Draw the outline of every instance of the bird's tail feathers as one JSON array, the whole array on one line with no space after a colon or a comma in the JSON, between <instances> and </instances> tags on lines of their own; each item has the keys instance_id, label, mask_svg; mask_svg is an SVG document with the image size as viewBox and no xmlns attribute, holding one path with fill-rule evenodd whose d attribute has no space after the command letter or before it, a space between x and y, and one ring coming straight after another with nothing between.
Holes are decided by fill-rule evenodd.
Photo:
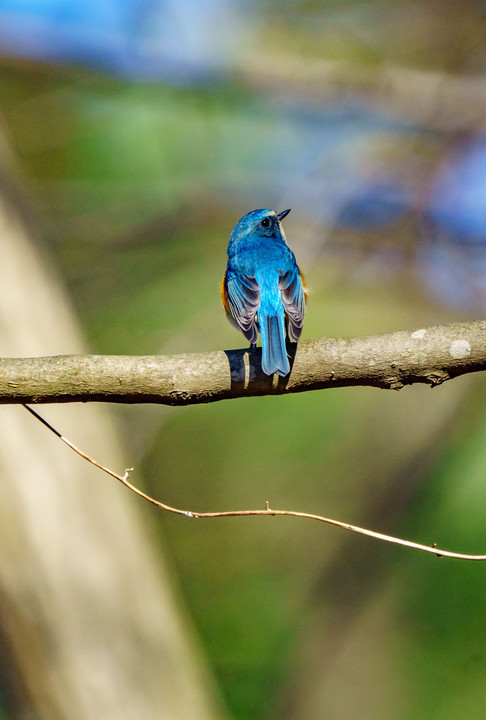
<instances>
[{"instance_id":1,"label":"bird's tail feathers","mask_svg":"<svg viewBox=\"0 0 486 720\"><path fill-rule=\"evenodd\" d=\"M280 376L285 376L289 374L290 368L287 352L285 338L285 327L283 313L280 315L266 315L259 318L259 322L262 341L262 369L265 374L270 375L277 372Z\"/></svg>"}]
</instances>

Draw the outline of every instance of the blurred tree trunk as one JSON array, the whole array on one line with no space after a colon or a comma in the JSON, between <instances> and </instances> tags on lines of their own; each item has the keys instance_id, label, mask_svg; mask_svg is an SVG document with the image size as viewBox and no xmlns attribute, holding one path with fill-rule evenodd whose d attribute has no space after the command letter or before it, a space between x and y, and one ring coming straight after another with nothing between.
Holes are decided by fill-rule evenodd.
<instances>
[{"instance_id":1,"label":"blurred tree trunk","mask_svg":"<svg viewBox=\"0 0 486 720\"><path fill-rule=\"evenodd\" d=\"M156 556L142 520L153 516L153 510L143 509L134 497L72 454L21 407L0 407L0 680L9 717L48 720L139 720L151 718L204 720L222 717L212 680L186 622L180 598L176 597L162 558ZM0 319L1 353L12 357L86 351L68 301L56 277L29 238L10 181L12 166L0 127L0 268ZM83 448L108 465L122 470L131 460L123 455L106 407L78 405L69 407L45 407L44 415Z\"/></svg>"}]
</instances>

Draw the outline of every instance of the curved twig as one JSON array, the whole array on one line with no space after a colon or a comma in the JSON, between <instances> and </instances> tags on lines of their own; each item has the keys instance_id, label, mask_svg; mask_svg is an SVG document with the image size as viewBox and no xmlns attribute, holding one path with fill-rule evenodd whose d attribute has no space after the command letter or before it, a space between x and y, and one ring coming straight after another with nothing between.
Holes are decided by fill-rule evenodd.
<instances>
[{"instance_id":1,"label":"curved twig","mask_svg":"<svg viewBox=\"0 0 486 720\"><path fill-rule=\"evenodd\" d=\"M59 432L34 410L25 404L26 409L77 454L101 470L117 480L137 495L162 510L190 518L199 519L230 517L269 516L288 516L319 521L331 525L383 541L431 553L439 557L444 557L467 560L482 561L486 560L486 555L477 555L454 552L439 548L434 544L430 546L381 533L337 520L314 514L288 510L271 509L267 501L264 509L211 512L199 512L177 508L157 500L136 487L129 480L130 473L133 469L126 469L122 476L99 463L77 447Z\"/></svg>"}]
</instances>

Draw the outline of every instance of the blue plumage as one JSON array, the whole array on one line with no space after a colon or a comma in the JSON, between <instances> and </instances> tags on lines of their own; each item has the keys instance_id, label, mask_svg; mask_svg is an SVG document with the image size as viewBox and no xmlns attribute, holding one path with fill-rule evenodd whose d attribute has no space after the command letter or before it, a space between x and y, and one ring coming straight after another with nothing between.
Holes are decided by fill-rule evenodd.
<instances>
[{"instance_id":1,"label":"blue plumage","mask_svg":"<svg viewBox=\"0 0 486 720\"><path fill-rule=\"evenodd\" d=\"M235 226L231 234L227 252L228 256L227 270L222 284L222 300L230 322L239 329L252 345L256 343L259 330L262 342L262 370L268 375L275 373L285 377L290 371L285 339L286 331L290 341L297 342L302 331L307 293L303 276L298 267L293 253L287 245L281 222L291 210L287 210L278 214L268 209L259 209L246 214Z\"/></svg>"}]
</instances>

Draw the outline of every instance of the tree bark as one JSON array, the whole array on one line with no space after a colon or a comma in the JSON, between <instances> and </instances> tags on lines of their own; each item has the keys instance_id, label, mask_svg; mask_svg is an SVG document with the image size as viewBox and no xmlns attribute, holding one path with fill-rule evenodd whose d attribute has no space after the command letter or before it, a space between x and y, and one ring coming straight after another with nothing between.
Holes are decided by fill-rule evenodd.
<instances>
[{"instance_id":1,"label":"tree bark","mask_svg":"<svg viewBox=\"0 0 486 720\"><path fill-rule=\"evenodd\" d=\"M300 343L297 350L291 346L292 371L287 378L262 374L259 351L237 350L167 356L99 356L75 355L29 358L5 358L0 361L0 403L58 403L99 401L125 403L157 403L177 406L211 402L228 398L291 393L335 387L364 386L398 390L407 385L422 383L435 386L460 375L486 369L486 320L359 338L324 338Z\"/></svg>"}]
</instances>

